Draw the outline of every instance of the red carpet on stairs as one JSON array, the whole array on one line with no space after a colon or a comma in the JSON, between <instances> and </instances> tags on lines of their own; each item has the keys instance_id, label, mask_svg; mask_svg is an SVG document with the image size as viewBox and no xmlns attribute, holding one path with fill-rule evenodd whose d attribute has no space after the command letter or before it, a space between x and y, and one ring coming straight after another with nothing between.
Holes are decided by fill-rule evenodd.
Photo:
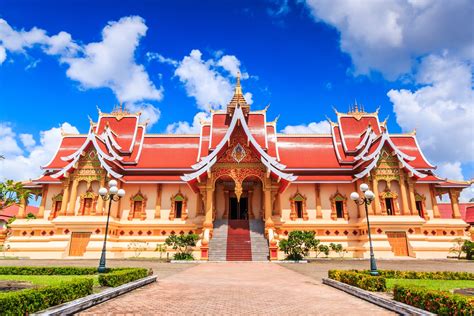
<instances>
[{"instance_id":1,"label":"red carpet on stairs","mask_svg":"<svg viewBox=\"0 0 474 316\"><path fill-rule=\"evenodd\" d=\"M227 251L226 256L227 261L252 261L251 240L250 241L249 220L229 220L228 225Z\"/></svg>"}]
</instances>

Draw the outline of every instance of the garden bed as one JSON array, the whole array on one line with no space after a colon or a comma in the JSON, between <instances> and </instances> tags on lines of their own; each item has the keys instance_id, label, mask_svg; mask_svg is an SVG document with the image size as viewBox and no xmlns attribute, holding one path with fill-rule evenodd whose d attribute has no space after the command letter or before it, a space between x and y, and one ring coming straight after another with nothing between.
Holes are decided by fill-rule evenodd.
<instances>
[{"instance_id":1,"label":"garden bed","mask_svg":"<svg viewBox=\"0 0 474 316\"><path fill-rule=\"evenodd\" d=\"M144 278L151 273L147 269L141 268L119 268L109 269L105 274L97 274L96 268L62 267L0 267L0 280L16 282L27 282L32 285L32 288L5 292L0 293L0 315L13 315L31 313L83 297L108 287L116 287L129 282Z\"/></svg>"},{"instance_id":2,"label":"garden bed","mask_svg":"<svg viewBox=\"0 0 474 316\"><path fill-rule=\"evenodd\" d=\"M379 276L371 276L367 270L360 271L356 270L330 270L328 273L329 278L347 284L366 290L377 292L393 291L393 299L412 306L443 315L469 315L474 314L474 298L457 294L450 293L450 290L461 288L472 288L474 284L474 274L466 272L424 272L408 271L386 270L379 270Z\"/></svg>"}]
</instances>

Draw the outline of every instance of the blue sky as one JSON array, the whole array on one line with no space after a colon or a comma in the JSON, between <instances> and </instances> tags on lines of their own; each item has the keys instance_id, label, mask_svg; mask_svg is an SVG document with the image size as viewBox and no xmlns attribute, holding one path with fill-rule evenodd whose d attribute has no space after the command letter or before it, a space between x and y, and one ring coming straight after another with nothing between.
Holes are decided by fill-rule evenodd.
<instances>
[{"instance_id":1,"label":"blue sky","mask_svg":"<svg viewBox=\"0 0 474 316\"><path fill-rule=\"evenodd\" d=\"M473 38L471 21L474 6L467 1L428 1L415 5L403 0L380 1L370 0L362 6L353 1L140 1L80 1L7 1L0 2L0 65L0 139L6 158L0 171L4 177L30 176L37 167L34 160L44 160L56 143L59 125L69 131L87 132L89 124L87 116L97 119L96 105L106 112L122 101L130 110L141 109L150 119L149 133L196 131L195 117L207 117L210 108L222 108L238 68L243 73L243 91L251 93L252 109L261 109L270 104L269 119L280 115L279 129L284 132L325 132L327 128L325 116L335 119L332 107L345 112L355 99L370 112L380 106L380 119L390 116L389 129L393 133L417 129L421 146L432 161L440 165L440 173L447 176L468 179L474 177L474 151L472 122L473 116L472 68ZM95 52L106 52L103 60L91 54L91 43L102 43ZM61 32L66 35L59 44L52 38ZM111 41L104 41L104 28L108 29ZM108 61L115 63L113 67L102 66ZM20 164L26 162L29 166L27 172ZM126 75L134 72L138 77Z\"/></svg>"}]
</instances>

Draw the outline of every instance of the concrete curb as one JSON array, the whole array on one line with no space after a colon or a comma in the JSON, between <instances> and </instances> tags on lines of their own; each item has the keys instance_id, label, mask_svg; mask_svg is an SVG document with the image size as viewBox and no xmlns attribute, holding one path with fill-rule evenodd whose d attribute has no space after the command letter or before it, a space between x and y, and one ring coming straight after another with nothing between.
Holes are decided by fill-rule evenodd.
<instances>
[{"instance_id":1,"label":"concrete curb","mask_svg":"<svg viewBox=\"0 0 474 316\"><path fill-rule=\"evenodd\" d=\"M322 278L323 284L328 285L360 298L389 310L397 313L401 315L437 315L430 312L393 300L387 299L380 296L376 295L369 291L364 290L338 281L327 278Z\"/></svg>"},{"instance_id":2,"label":"concrete curb","mask_svg":"<svg viewBox=\"0 0 474 316\"><path fill-rule=\"evenodd\" d=\"M308 260L293 261L294 260L274 260L276 261L271 261L272 263L285 264L307 264L308 262Z\"/></svg>"},{"instance_id":3,"label":"concrete curb","mask_svg":"<svg viewBox=\"0 0 474 316\"><path fill-rule=\"evenodd\" d=\"M44 316L49 315L70 315L81 311L106 301L133 290L151 283L156 282L158 276L149 276L144 278L131 282L122 285L118 287L108 289L101 292L77 299L57 306L52 307L31 315L40 315Z\"/></svg>"}]
</instances>

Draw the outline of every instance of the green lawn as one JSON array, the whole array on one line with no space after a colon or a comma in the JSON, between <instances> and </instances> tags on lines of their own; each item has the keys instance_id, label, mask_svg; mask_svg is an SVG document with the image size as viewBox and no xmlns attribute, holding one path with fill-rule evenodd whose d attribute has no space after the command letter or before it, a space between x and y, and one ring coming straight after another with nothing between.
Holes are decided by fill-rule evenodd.
<instances>
[{"instance_id":1,"label":"green lawn","mask_svg":"<svg viewBox=\"0 0 474 316\"><path fill-rule=\"evenodd\" d=\"M417 279L386 279L387 289L392 290L395 284L406 285L414 285L421 286L436 290L447 291L454 289L461 288L474 288L474 280L439 280Z\"/></svg>"},{"instance_id":2,"label":"green lawn","mask_svg":"<svg viewBox=\"0 0 474 316\"><path fill-rule=\"evenodd\" d=\"M94 286L99 286L98 280L98 276L94 275L0 275L0 280L23 281L30 282L35 285L45 286L48 285L56 285L64 281L68 281L79 278L92 278L94 281Z\"/></svg>"}]
</instances>

